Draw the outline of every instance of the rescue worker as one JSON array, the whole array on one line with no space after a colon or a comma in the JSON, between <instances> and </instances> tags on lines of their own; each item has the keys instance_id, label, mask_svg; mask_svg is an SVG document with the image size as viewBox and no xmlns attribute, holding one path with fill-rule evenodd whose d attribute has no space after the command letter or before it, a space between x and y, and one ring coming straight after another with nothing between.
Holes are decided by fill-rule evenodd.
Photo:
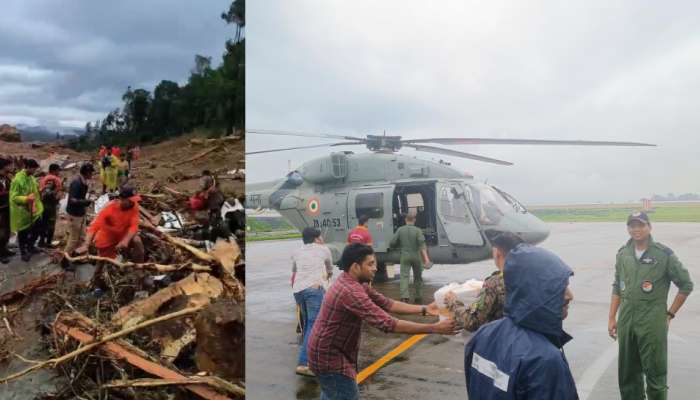
<instances>
[{"instance_id":1,"label":"rescue worker","mask_svg":"<svg viewBox=\"0 0 700 400\"><path fill-rule=\"evenodd\" d=\"M373 246L373 240L371 234L368 229L368 222L370 218L366 215L360 215L358 219L358 225L349 232L347 239L347 244L356 243L361 243L369 246Z\"/></svg>"},{"instance_id":2,"label":"rescue worker","mask_svg":"<svg viewBox=\"0 0 700 400\"><path fill-rule=\"evenodd\" d=\"M477 330L486 323L502 318L506 298L503 272L509 253L524 241L514 233L506 232L486 231L487 235L490 239L494 263L498 269L485 279L477 301L468 306L466 306L456 298L455 294L451 291L446 294L445 299L448 310L454 314L455 323L458 328L473 332Z\"/></svg>"},{"instance_id":3,"label":"rescue worker","mask_svg":"<svg viewBox=\"0 0 700 400\"><path fill-rule=\"evenodd\" d=\"M10 194L10 214L11 228L12 232L16 232L22 260L26 262L30 261L31 255L38 252L35 246L38 235L39 223L43 213L43 207L37 181L33 175L39 167L38 163L32 159L26 159L23 164L23 168L15 175L11 183Z\"/></svg>"},{"instance_id":4,"label":"rescue worker","mask_svg":"<svg viewBox=\"0 0 700 400\"><path fill-rule=\"evenodd\" d=\"M228 228L224 223L221 213L222 208L225 201L225 197L219 188L216 180L209 170L204 170L200 179L200 190L197 195L205 201L205 206L208 212L208 220L206 227L210 241L216 241L218 237L225 238L231 237L231 233Z\"/></svg>"},{"instance_id":5,"label":"rescue worker","mask_svg":"<svg viewBox=\"0 0 700 400\"><path fill-rule=\"evenodd\" d=\"M574 296L568 288L569 279L573 272L560 258L547 250L526 244L521 244L509 253L504 268L504 279L506 294L504 317L481 327L466 345L464 367L468 399L498 399L505 400L526 399L549 400L578 400L575 383L562 348L571 338L562 328L562 323L568 314L568 307Z\"/></svg>"},{"instance_id":6,"label":"rescue worker","mask_svg":"<svg viewBox=\"0 0 700 400\"><path fill-rule=\"evenodd\" d=\"M356 380L361 328L363 320L386 333L390 332L414 334L424 333L455 334L454 321L448 319L428 324L396 319L387 313L408 314L437 315L438 309L435 303L428 305L413 305L391 300L387 298L369 286L377 270L375 254L372 247L357 243L345 247L338 266L343 271L329 289L325 296L310 336L307 348L309 367L318 378L321 388L321 399L334 400L359 400L359 392Z\"/></svg>"},{"instance_id":7,"label":"rescue worker","mask_svg":"<svg viewBox=\"0 0 700 400\"><path fill-rule=\"evenodd\" d=\"M332 256L330 250L324 243L319 230L311 227L306 227L302 232L303 245L292 254L292 274L291 281L293 294L301 315L301 324L303 336L296 369L297 375L314 376L308 367L307 351L306 349L311 331L320 309L325 291L325 287L332 277Z\"/></svg>"},{"instance_id":8,"label":"rescue worker","mask_svg":"<svg viewBox=\"0 0 700 400\"><path fill-rule=\"evenodd\" d=\"M400 227L395 233L390 243L391 249L400 249L400 293L401 301L406 303L410 302L409 289L409 284L411 269L413 272L414 301L417 305L422 303L422 270L424 266L430 264L425 243L425 238L421 229L415 226L416 216L415 212L410 212L405 218L406 224Z\"/></svg>"},{"instance_id":9,"label":"rescue worker","mask_svg":"<svg viewBox=\"0 0 700 400\"><path fill-rule=\"evenodd\" d=\"M52 245L57 217L57 213L60 200L63 194L62 180L59 174L62 168L57 164L51 164L49 167L49 173L40 179L39 184L39 188L41 195L41 199L44 206L44 210L41 221L38 236L39 240L38 247L52 248Z\"/></svg>"},{"instance_id":10,"label":"rescue worker","mask_svg":"<svg viewBox=\"0 0 700 400\"><path fill-rule=\"evenodd\" d=\"M138 234L139 230L139 206L140 196L136 195L133 188L127 186L120 189L119 198L110 202L100 212L88 228L86 242L76 251L79 255L87 253L90 245L94 242L99 256L115 259L120 252L127 252L130 260L137 263L144 262L145 252L143 244Z\"/></svg>"},{"instance_id":11,"label":"rescue worker","mask_svg":"<svg viewBox=\"0 0 700 400\"><path fill-rule=\"evenodd\" d=\"M101 161L100 177L103 185L103 193L114 192L118 187L118 169L119 165L117 163L118 159L108 153Z\"/></svg>"},{"instance_id":12,"label":"rescue worker","mask_svg":"<svg viewBox=\"0 0 700 400\"><path fill-rule=\"evenodd\" d=\"M5 264L9 262L9 258L16 254L8 249L7 246L11 235L10 222L10 208L9 197L11 185L11 175L12 165L11 161L0 157L0 263Z\"/></svg>"},{"instance_id":13,"label":"rescue worker","mask_svg":"<svg viewBox=\"0 0 700 400\"><path fill-rule=\"evenodd\" d=\"M89 182L92 178L95 170L92 164L86 163L80 167L79 174L72 178L69 185L66 212L68 216L68 239L64 251L71 256L73 252L82 242L86 220L87 207L91 205L92 201L87 198L89 187Z\"/></svg>"},{"instance_id":14,"label":"rescue worker","mask_svg":"<svg viewBox=\"0 0 700 400\"><path fill-rule=\"evenodd\" d=\"M627 218L627 226L630 239L617 253L608 326L609 335L614 339L619 339L618 380L622 400L643 399L646 377L646 399L651 400L667 399L667 337L669 325L693 289L693 284L688 272L671 249L653 240L651 236L651 225L648 215L643 212L634 212ZM678 287L678 292L671 306L667 309L667 299L671 281ZM618 308L620 313L617 318Z\"/></svg>"}]
</instances>

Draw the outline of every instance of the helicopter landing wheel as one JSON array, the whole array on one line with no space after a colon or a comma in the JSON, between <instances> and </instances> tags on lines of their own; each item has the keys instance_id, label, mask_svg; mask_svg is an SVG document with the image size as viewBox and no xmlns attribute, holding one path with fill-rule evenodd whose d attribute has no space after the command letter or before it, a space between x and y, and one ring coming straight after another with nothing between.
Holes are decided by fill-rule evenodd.
<instances>
[{"instance_id":1,"label":"helicopter landing wheel","mask_svg":"<svg viewBox=\"0 0 700 400\"><path fill-rule=\"evenodd\" d=\"M372 281L379 283L383 282L387 282L389 279L388 277L386 263L382 262L377 264L377 271L375 274L374 280Z\"/></svg>"}]
</instances>

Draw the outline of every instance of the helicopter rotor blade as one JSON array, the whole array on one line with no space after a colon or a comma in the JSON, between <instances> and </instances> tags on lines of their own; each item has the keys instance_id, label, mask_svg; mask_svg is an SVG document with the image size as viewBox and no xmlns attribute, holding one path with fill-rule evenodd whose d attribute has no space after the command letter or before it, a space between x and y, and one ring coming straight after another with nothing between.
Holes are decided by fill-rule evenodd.
<instances>
[{"instance_id":1,"label":"helicopter rotor blade","mask_svg":"<svg viewBox=\"0 0 700 400\"><path fill-rule=\"evenodd\" d=\"M245 155L252 155L266 153L278 152L291 150L304 149L316 148L325 147L342 146L349 145L365 145L361 142L339 142L341 143L324 144L305 146L301 146L285 148L274 149L257 151L247 152L246 151Z\"/></svg>"},{"instance_id":2,"label":"helicopter rotor blade","mask_svg":"<svg viewBox=\"0 0 700 400\"><path fill-rule=\"evenodd\" d=\"M357 137L340 135L320 133L309 133L305 132L285 131L272 130L256 129L247 129L246 132L251 133L267 135L294 136L305 137L327 138L334 139L360 141L365 142L367 138L361 138Z\"/></svg>"},{"instance_id":3,"label":"helicopter rotor blade","mask_svg":"<svg viewBox=\"0 0 700 400\"><path fill-rule=\"evenodd\" d=\"M475 160L490 163L501 165L513 165L513 163L506 161L496 159L477 155L475 154L458 151L454 150L435 147L431 146L421 145L409 143L404 143L404 146L410 147L420 151L428 152L446 155L453 156Z\"/></svg>"},{"instance_id":4,"label":"helicopter rotor blade","mask_svg":"<svg viewBox=\"0 0 700 400\"><path fill-rule=\"evenodd\" d=\"M495 144L518 145L563 145L586 146L638 146L653 147L657 146L654 144L636 142L604 141L570 140L553 140L531 139L510 139L488 138L430 138L428 139L406 139L401 142L405 144L416 143L432 143L448 145L468 145Z\"/></svg>"}]
</instances>

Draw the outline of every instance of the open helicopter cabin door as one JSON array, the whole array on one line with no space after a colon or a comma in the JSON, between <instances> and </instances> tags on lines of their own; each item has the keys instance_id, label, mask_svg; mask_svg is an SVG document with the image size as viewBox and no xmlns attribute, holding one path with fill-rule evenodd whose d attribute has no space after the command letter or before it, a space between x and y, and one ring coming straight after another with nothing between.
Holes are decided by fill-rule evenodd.
<instances>
[{"instance_id":1,"label":"open helicopter cabin door","mask_svg":"<svg viewBox=\"0 0 700 400\"><path fill-rule=\"evenodd\" d=\"M483 246L485 243L469 206L470 198L470 191L465 189L461 182L442 181L437 183L437 213L447 235L448 241L453 244L458 245Z\"/></svg>"},{"instance_id":2,"label":"open helicopter cabin door","mask_svg":"<svg viewBox=\"0 0 700 400\"><path fill-rule=\"evenodd\" d=\"M385 252L393 235L392 206L392 197L394 189L393 185L384 186L366 187L351 190L348 202L348 220L349 230L357 226L359 216L364 214L370 217L368 227L373 239L373 247L376 252Z\"/></svg>"}]
</instances>

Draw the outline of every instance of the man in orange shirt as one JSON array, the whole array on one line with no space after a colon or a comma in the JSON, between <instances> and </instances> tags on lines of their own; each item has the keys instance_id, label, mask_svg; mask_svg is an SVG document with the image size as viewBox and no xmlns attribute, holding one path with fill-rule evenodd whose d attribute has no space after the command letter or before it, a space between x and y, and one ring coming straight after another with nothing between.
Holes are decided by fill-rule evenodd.
<instances>
[{"instance_id":1,"label":"man in orange shirt","mask_svg":"<svg viewBox=\"0 0 700 400\"><path fill-rule=\"evenodd\" d=\"M124 186L120 191L119 199L111 201L97 216L88 229L86 241L77 251L78 255L87 253L90 245L94 242L99 256L115 259L119 252L127 252L131 261L139 263L144 261L145 255L144 245L138 235L139 221L139 206L140 196L135 195L133 187Z\"/></svg>"},{"instance_id":2,"label":"man in orange shirt","mask_svg":"<svg viewBox=\"0 0 700 400\"><path fill-rule=\"evenodd\" d=\"M371 246L373 245L373 240L371 234L368 229L369 216L365 215L360 215L358 219L358 225L353 229L349 232L347 239L347 244L359 243Z\"/></svg>"}]
</instances>

